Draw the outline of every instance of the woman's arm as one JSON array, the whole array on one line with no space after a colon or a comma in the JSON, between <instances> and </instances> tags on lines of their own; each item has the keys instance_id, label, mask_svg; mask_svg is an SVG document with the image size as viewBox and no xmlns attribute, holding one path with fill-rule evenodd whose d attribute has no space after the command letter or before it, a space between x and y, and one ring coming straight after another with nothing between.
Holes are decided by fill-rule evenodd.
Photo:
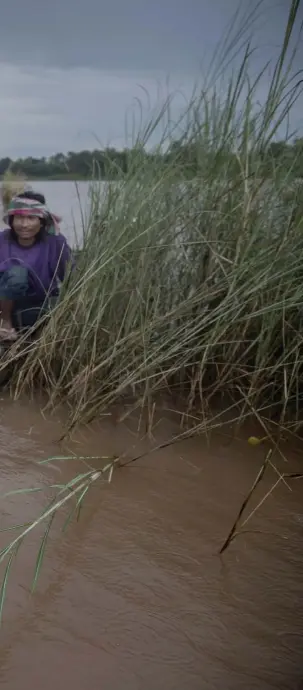
<instances>
[{"instance_id":1,"label":"woman's arm","mask_svg":"<svg viewBox=\"0 0 303 690\"><path fill-rule=\"evenodd\" d=\"M10 265L9 255L7 243L7 231L1 231L0 234L0 340L15 340L17 336L12 324L13 298L10 282L8 277Z\"/></svg>"}]
</instances>

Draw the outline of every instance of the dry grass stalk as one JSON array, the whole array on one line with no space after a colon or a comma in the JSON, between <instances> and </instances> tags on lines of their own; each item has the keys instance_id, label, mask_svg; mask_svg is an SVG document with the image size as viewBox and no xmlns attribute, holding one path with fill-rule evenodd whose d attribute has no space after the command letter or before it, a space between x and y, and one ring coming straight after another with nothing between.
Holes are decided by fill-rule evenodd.
<instances>
[{"instance_id":1,"label":"dry grass stalk","mask_svg":"<svg viewBox=\"0 0 303 690\"><path fill-rule=\"evenodd\" d=\"M3 177L1 188L1 200L4 211L8 206L13 196L20 193L24 192L26 188L26 177L21 174L14 174L8 170Z\"/></svg>"}]
</instances>

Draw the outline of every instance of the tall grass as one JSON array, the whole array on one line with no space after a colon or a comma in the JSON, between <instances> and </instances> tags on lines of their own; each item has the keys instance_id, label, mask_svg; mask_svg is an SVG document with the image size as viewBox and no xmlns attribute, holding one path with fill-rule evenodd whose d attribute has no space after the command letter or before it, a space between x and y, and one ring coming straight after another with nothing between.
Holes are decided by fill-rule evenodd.
<instances>
[{"instance_id":1,"label":"tall grass","mask_svg":"<svg viewBox=\"0 0 303 690\"><path fill-rule=\"evenodd\" d=\"M138 136L127 173L104 190L96 179L92 187L91 214L76 272L62 291L60 300L39 340L31 349L23 366L18 367L14 382L15 394L40 386L47 391L50 407L65 402L70 406L70 425L90 420L125 395L132 395L140 404L155 399L159 393L177 391L190 409L194 405L204 411L214 398L224 394L236 407L239 418L255 413L268 415L273 407L280 422L297 428L300 424L300 391L302 376L302 340L303 266L302 217L297 212L297 198L283 196L290 183L290 171L273 165L270 180L265 183L261 173L262 154L290 112L301 92L301 74L293 74L290 48L300 2L293 0L283 45L268 86L266 101L258 105L258 88L264 81L264 70L253 81L250 77L251 45L244 46L240 63L232 75L217 74L219 78L206 89L197 90L178 122L170 125L171 112L169 100L159 114ZM142 154L142 147L163 122L162 152L178 131L182 144L187 146L197 171L195 178L189 180L188 168L178 146L172 147L169 159L160 155L148 158ZM222 91L222 75L226 86Z\"/></svg>"}]
</instances>

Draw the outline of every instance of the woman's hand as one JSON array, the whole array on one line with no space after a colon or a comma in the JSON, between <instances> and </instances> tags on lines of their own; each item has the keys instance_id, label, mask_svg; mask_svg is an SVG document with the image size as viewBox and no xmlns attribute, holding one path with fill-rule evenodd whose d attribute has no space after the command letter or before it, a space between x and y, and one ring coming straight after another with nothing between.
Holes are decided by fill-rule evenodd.
<instances>
[{"instance_id":1,"label":"woman's hand","mask_svg":"<svg viewBox=\"0 0 303 690\"><path fill-rule=\"evenodd\" d=\"M17 334L15 330L12 326L10 322L8 322L1 318L0 323L0 340L3 341L15 341L17 338Z\"/></svg>"}]
</instances>

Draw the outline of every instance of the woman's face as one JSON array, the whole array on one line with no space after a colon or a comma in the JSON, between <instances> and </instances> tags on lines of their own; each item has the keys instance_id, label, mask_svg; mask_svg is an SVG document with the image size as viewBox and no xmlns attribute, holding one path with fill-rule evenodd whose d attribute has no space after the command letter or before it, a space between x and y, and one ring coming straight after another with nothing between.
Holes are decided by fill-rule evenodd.
<instances>
[{"instance_id":1,"label":"woman's face","mask_svg":"<svg viewBox=\"0 0 303 690\"><path fill-rule=\"evenodd\" d=\"M41 222L39 217L29 215L27 216L15 215L13 218L13 228L19 240L29 244L34 241L36 236L39 232L41 228Z\"/></svg>"}]
</instances>

